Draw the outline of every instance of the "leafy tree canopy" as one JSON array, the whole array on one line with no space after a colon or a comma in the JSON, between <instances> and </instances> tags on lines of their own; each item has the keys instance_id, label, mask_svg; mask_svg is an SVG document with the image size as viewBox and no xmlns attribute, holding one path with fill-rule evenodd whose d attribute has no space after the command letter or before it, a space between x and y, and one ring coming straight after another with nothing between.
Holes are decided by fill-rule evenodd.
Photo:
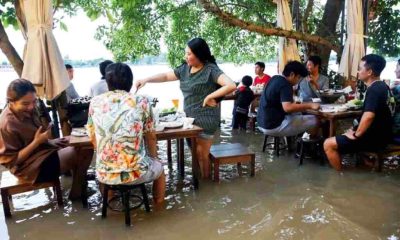
<instances>
[{"instance_id":1,"label":"leafy tree canopy","mask_svg":"<svg viewBox=\"0 0 400 240\"><path fill-rule=\"evenodd\" d=\"M160 51L160 44L165 45L168 51L167 57L171 65L177 65L183 60L186 43L189 39L198 36L205 38L212 48L212 52L218 60L229 61L238 63L251 62L262 59L270 59L276 56L277 36L266 36L236 27L229 26L222 20L211 13L205 11L204 6L195 0L58 0L54 0L54 5L58 8L62 8L64 14L72 15L81 7L92 20L104 15L109 21L107 25L99 26L96 38L104 42L105 46L113 52L116 60L125 61L132 61L147 55L158 55ZM395 56L400 54L400 0L379 1L374 9L374 17L370 23L369 45L375 52L389 56ZM231 14L236 18L268 28L276 26L276 5L270 0L221 0L212 2L220 9ZM312 34L316 34L321 21L325 6L318 1L306 0L291 0L299 3L299 20L307 26L305 31L304 25L300 30ZM14 5L12 0L0 0L1 20L5 26L17 26ZM329 40L335 43L339 43L340 24L337 24L336 30L332 31ZM57 23L64 29L68 28L62 22L62 16ZM311 9L306 8L311 4ZM327 0L331 1L342 1L340 0Z\"/></svg>"}]
</instances>

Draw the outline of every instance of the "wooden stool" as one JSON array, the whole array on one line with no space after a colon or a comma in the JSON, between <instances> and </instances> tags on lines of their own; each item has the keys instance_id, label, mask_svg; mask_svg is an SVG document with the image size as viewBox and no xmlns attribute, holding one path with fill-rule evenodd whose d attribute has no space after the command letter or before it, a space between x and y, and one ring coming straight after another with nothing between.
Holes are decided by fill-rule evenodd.
<instances>
[{"instance_id":1,"label":"wooden stool","mask_svg":"<svg viewBox=\"0 0 400 240\"><path fill-rule=\"evenodd\" d=\"M12 195L39 189L52 187L56 197L59 207L63 206L63 202L59 179L52 182L36 183L32 184L27 182L24 182L20 180L8 171L2 172L1 183L0 188L3 205L4 213L7 218L11 217L11 213L10 209L9 200L12 200Z\"/></svg>"},{"instance_id":2,"label":"wooden stool","mask_svg":"<svg viewBox=\"0 0 400 240\"><path fill-rule=\"evenodd\" d=\"M311 158L316 156L320 157L322 166L325 163L323 146L323 142L324 142L323 138L309 139L307 139L299 138L297 143L298 145L297 149L299 150L299 165L303 165L303 160L308 157ZM314 156L310 156L313 155L315 155Z\"/></svg>"},{"instance_id":3,"label":"wooden stool","mask_svg":"<svg viewBox=\"0 0 400 240\"><path fill-rule=\"evenodd\" d=\"M214 181L219 182L219 166L222 164L237 164L239 175L241 175L241 163L246 163L247 161L250 165L250 176L254 177L255 173L255 154L247 149L249 148L244 146L239 143L232 144L220 144L211 146L210 153L211 164L214 166Z\"/></svg>"},{"instance_id":4,"label":"wooden stool","mask_svg":"<svg viewBox=\"0 0 400 240\"><path fill-rule=\"evenodd\" d=\"M120 198L122 199L123 210L125 214L125 222L126 226L131 226L130 210L138 208L144 204L145 206L146 212L150 212L150 209L148 197L145 185L145 183L134 185L110 185L104 184L103 200L102 213L102 218L106 218L107 214L107 208L109 207L109 203ZM108 199L108 193L109 189L117 191L121 194L109 200ZM140 199L142 201L138 205L131 207L130 204L130 198L133 197ZM132 195L130 191L135 188L141 188L142 197L136 195Z\"/></svg>"},{"instance_id":5,"label":"wooden stool","mask_svg":"<svg viewBox=\"0 0 400 240\"><path fill-rule=\"evenodd\" d=\"M281 148L281 143L285 144L285 137L280 137L265 135L263 144L262 151L265 152L266 147L269 145L273 145L273 148L275 152L276 156L280 157L279 156L279 152L282 150L286 149L286 146L285 146ZM268 139L269 137L273 137L274 140L273 143L268 143Z\"/></svg>"},{"instance_id":6,"label":"wooden stool","mask_svg":"<svg viewBox=\"0 0 400 240\"><path fill-rule=\"evenodd\" d=\"M357 153L357 161L362 157L366 157L370 159L374 159L376 160L375 165L379 165L376 167L378 168L377 171L380 172L381 172L383 167L385 157L386 158L400 155L400 145L396 144L389 144L386 148L381 151L377 152L361 152Z\"/></svg>"}]
</instances>

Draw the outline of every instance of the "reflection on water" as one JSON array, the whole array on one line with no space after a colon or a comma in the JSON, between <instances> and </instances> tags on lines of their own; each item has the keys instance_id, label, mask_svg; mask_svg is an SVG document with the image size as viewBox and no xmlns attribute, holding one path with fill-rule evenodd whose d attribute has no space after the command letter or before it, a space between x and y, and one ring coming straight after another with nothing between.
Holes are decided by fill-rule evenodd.
<instances>
[{"instance_id":1,"label":"reflection on water","mask_svg":"<svg viewBox=\"0 0 400 240\"><path fill-rule=\"evenodd\" d=\"M110 211L106 219L101 219L101 198L96 181L89 182L89 208L84 210L79 202L66 201L68 192L64 191L64 207L60 210L52 200L55 196L51 190L41 190L13 196L14 211L12 219L5 221L2 209L0 215L0 239L129 239L313 239L400 239L400 179L398 166L395 159L391 161L393 166L382 173L353 167L352 160L348 159L349 168L341 173L336 172L326 165L321 167L318 161L306 160L302 167L298 167L298 160L293 158L293 153L285 153L277 159L270 150L262 154L261 149L263 137L260 133L246 132L231 132L229 126L230 120L227 114L226 121L221 127L220 135L216 142L240 142L256 152L256 176L250 179L247 168L243 165L243 177L239 177L235 165L221 166L221 180L219 184L207 180L201 181L199 190L194 192L191 182L190 152L185 150L185 176L182 180L178 175L176 164L176 151L173 152L173 163L170 169L164 159L165 170L167 177L167 196L164 210L154 211L147 213L142 208L132 211L133 228L125 227L122 213ZM166 142L159 142L159 154L162 159L166 158ZM63 184L67 190L72 180L68 177L63 177ZM227 113L232 103L226 102L223 107Z\"/></svg>"}]
</instances>

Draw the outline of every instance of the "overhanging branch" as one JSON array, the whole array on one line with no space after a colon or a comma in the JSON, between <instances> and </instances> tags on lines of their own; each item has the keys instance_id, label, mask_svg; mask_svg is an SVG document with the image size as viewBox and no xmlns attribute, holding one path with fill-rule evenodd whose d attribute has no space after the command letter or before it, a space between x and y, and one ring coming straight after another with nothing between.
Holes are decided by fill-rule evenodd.
<instances>
[{"instance_id":1,"label":"overhanging branch","mask_svg":"<svg viewBox=\"0 0 400 240\"><path fill-rule=\"evenodd\" d=\"M263 35L268 36L276 36L285 37L312 43L319 45L324 46L336 52L340 53L340 47L321 37L320 36L303 33L295 31L290 31L279 28L275 28L266 26L262 26L251 22L244 21L229 13L223 11L217 6L209 0L198 0L198 3L208 12L216 16L223 22L231 26L239 27L240 28L252 32L256 32Z\"/></svg>"}]
</instances>

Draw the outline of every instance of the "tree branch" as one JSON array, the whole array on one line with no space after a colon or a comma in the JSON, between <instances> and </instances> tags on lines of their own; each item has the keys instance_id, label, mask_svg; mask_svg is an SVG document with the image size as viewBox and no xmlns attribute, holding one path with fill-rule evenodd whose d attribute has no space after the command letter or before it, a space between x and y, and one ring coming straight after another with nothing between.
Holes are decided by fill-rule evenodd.
<instances>
[{"instance_id":1,"label":"tree branch","mask_svg":"<svg viewBox=\"0 0 400 240\"><path fill-rule=\"evenodd\" d=\"M320 36L303 33L295 31L290 31L279 28L272 28L268 26L261 26L251 22L244 21L229 13L223 11L214 4L209 0L198 0L198 3L208 12L216 16L223 22L231 26L239 27L239 28L253 32L256 32L263 35L268 36L277 36L295 39L312 43L326 47L335 51L336 52L340 52L340 47L321 37Z\"/></svg>"},{"instance_id":2,"label":"tree branch","mask_svg":"<svg viewBox=\"0 0 400 240\"><path fill-rule=\"evenodd\" d=\"M169 10L163 13L157 17L153 20L152 21L153 24L155 22L161 18L163 18L171 13L182 9L183 8L184 8L190 5L195 3L196 1L197 0L192 0L188 2L186 2L186 3L175 8Z\"/></svg>"},{"instance_id":3,"label":"tree branch","mask_svg":"<svg viewBox=\"0 0 400 240\"><path fill-rule=\"evenodd\" d=\"M17 52L9 40L7 34L1 21L0 19L0 48L7 58L13 67L16 72L17 72L18 76L22 75L23 64L24 64L22 60Z\"/></svg>"},{"instance_id":4,"label":"tree branch","mask_svg":"<svg viewBox=\"0 0 400 240\"><path fill-rule=\"evenodd\" d=\"M254 12L257 16L257 17L263 24L268 25L272 25L275 23L272 23L266 20L260 13L260 12L253 8L249 8L249 5L244 3L224 3L226 4L215 5L219 8L227 6L234 6L242 8L249 10L254 10Z\"/></svg>"}]
</instances>

